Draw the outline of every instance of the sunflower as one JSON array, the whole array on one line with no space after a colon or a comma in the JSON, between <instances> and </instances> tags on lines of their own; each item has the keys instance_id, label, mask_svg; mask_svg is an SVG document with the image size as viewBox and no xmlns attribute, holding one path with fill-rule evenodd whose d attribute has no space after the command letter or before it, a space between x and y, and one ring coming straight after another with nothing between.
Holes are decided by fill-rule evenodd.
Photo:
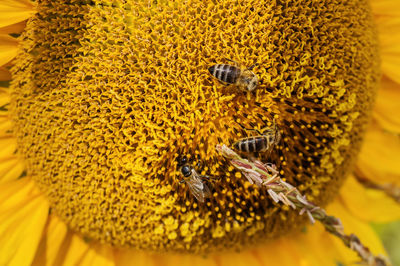
<instances>
[{"instance_id":1,"label":"sunflower","mask_svg":"<svg viewBox=\"0 0 400 266\"><path fill-rule=\"evenodd\" d=\"M385 254L384 248L369 222L390 222L400 218L400 208L394 200L395 189L386 189L388 184L400 186L398 159L400 144L399 95L399 3L394 0L368 2L364 0L338 1L191 1L99 1L95 0L49 1L6 0L0 3L0 76L2 83L0 96L0 265L262 265L331 265L355 263L359 258L319 224L309 226L305 217L298 215L297 211L274 203L263 190L250 183L215 151L216 144L233 144L237 139L253 135L253 131L277 125L282 137L270 154L255 154L259 160L274 164L285 181L295 186L306 197L343 221L346 232L355 234L375 254ZM206 70L212 65L231 62L226 57L247 66L257 63L254 71L261 81L253 93L216 83ZM180 162L184 158L201 175L209 176L210 197L203 202L196 200L187 184L181 182Z\"/></svg>"}]
</instances>

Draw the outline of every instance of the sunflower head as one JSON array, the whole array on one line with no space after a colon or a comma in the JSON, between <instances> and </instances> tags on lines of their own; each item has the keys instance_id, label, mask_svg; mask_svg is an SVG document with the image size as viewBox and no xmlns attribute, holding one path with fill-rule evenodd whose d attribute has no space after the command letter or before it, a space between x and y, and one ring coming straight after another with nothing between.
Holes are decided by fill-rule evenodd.
<instances>
[{"instance_id":1,"label":"sunflower head","mask_svg":"<svg viewBox=\"0 0 400 266\"><path fill-rule=\"evenodd\" d=\"M88 237L117 246L128 246L150 250L169 250L201 253L229 248L238 249L262 239L272 238L299 227L304 220L294 211L279 206L268 200L266 192L249 183L215 151L216 144L233 145L238 139L258 134L252 131L276 125L281 136L273 151L255 154L261 161L275 164L281 176L317 204L324 204L334 196L356 156L370 111L379 77L376 38L367 0L352 0L340 2L298 0L289 2L248 0L243 2L231 1L76 1L72 3L45 0L38 3L38 13L28 24L21 52L13 69L15 76L12 86L12 111L15 121L20 153L24 156L29 173L48 197L52 210L72 228ZM250 92L219 84L207 71L210 66L220 63L230 63L225 58L232 59L246 66L258 64L252 71L260 78L258 88ZM191 192L188 182L179 182L185 177L180 162L184 155L188 159L184 164L198 174L211 177L205 182L211 194L204 202L198 201Z\"/></svg>"}]
</instances>

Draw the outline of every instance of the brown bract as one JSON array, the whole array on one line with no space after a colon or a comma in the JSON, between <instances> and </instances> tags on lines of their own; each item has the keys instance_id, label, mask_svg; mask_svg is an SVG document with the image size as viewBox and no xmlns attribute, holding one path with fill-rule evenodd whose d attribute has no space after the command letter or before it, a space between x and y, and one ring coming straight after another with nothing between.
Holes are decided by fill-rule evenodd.
<instances>
[{"instance_id":1,"label":"brown bract","mask_svg":"<svg viewBox=\"0 0 400 266\"><path fill-rule=\"evenodd\" d=\"M282 177L315 203L323 205L333 198L355 158L369 115L379 75L376 37L367 0L337 1L202 1L122 1L41 1L37 14L28 24L26 32L21 36L22 50L15 63L11 108L15 121L20 153L24 156L28 171L49 199L53 212L60 216L70 227L89 238L120 246L128 246L150 250L170 250L200 253L230 248L238 249L261 240L281 235L301 225L304 218L297 217L297 212L277 205L267 198L266 192L247 182L214 148L217 143L232 144L235 140L255 134L242 128L261 129L275 121L282 134L281 141L270 154L258 154L259 160L275 164ZM247 66L258 63L253 70L259 77L259 86L254 92L244 92L218 83L208 72L208 67L218 63L229 63L223 58L228 58ZM197 172L213 177L208 184L214 194L204 204L197 202L186 185L178 182L182 179L176 160L183 155L188 156ZM202 168L196 167L198 156L202 162Z\"/></svg>"}]
</instances>

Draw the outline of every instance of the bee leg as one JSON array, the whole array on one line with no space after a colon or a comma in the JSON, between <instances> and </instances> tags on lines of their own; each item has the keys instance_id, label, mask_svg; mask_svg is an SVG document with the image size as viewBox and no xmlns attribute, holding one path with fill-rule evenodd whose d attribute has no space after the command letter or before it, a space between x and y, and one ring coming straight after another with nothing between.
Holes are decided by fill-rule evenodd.
<instances>
[{"instance_id":1,"label":"bee leg","mask_svg":"<svg viewBox=\"0 0 400 266\"><path fill-rule=\"evenodd\" d=\"M217 81L221 84L225 86L230 85L226 83L225 83L219 79L217 77Z\"/></svg>"},{"instance_id":2,"label":"bee leg","mask_svg":"<svg viewBox=\"0 0 400 266\"><path fill-rule=\"evenodd\" d=\"M179 183L181 184L185 182L185 180L183 178Z\"/></svg>"}]
</instances>

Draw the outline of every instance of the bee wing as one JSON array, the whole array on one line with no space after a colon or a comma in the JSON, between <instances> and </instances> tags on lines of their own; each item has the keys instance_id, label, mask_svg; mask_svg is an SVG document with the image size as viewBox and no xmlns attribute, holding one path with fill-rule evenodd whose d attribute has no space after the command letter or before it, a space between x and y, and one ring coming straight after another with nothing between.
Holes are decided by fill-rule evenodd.
<instances>
[{"instance_id":1,"label":"bee wing","mask_svg":"<svg viewBox=\"0 0 400 266\"><path fill-rule=\"evenodd\" d=\"M197 175L197 173L195 173L190 180L185 183L187 183L189 188L192 193L196 198L198 200L201 202L204 202L205 198L210 197L211 193L211 192L207 185L203 183L203 181Z\"/></svg>"},{"instance_id":2,"label":"bee wing","mask_svg":"<svg viewBox=\"0 0 400 266\"><path fill-rule=\"evenodd\" d=\"M203 182L202 181L203 187L203 194L205 198L209 198L211 196L211 192L208 186Z\"/></svg>"}]
</instances>

